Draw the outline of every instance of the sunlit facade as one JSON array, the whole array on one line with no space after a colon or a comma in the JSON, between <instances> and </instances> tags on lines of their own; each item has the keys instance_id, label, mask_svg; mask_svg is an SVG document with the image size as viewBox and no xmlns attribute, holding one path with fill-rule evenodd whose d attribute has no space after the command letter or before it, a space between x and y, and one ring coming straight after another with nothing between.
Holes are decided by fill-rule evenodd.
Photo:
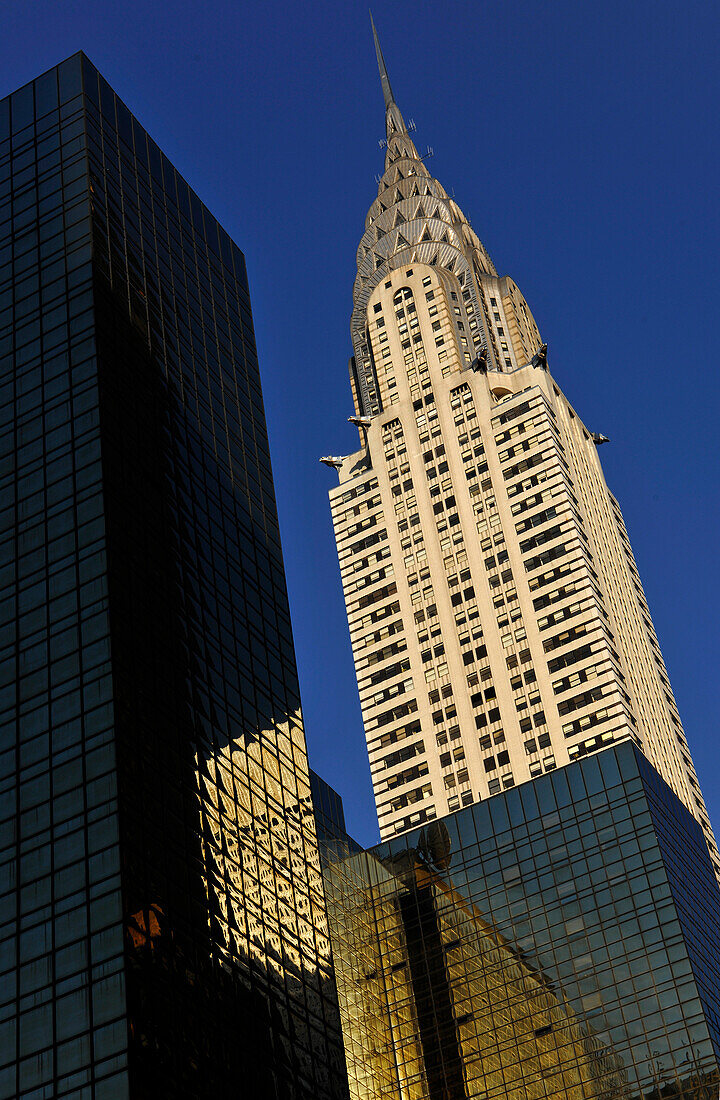
<instances>
[{"instance_id":1,"label":"sunlit facade","mask_svg":"<svg viewBox=\"0 0 720 1100\"><path fill-rule=\"evenodd\" d=\"M605 439L585 426L548 370L547 350L525 298L511 278L501 275L455 201L431 174L417 150L397 105L377 46L386 110L386 165L359 244L351 326L353 349L350 372L361 449L349 455L322 459L340 473L330 498L381 835L385 839L544 774L626 739L638 746L702 825L717 872L720 860L619 507L605 482L597 451Z\"/></svg>"},{"instance_id":2,"label":"sunlit facade","mask_svg":"<svg viewBox=\"0 0 720 1100\"><path fill-rule=\"evenodd\" d=\"M329 1100L347 1095L294 655L246 273L242 254L85 56L77 55L0 102L0 459L2 525L0 629L0 1098L72 1097L105 1100L249 1096L261 1100Z\"/></svg>"},{"instance_id":3,"label":"sunlit facade","mask_svg":"<svg viewBox=\"0 0 720 1100\"><path fill-rule=\"evenodd\" d=\"M321 829L328 907L352 1099L402 1098L406 1100L592 1100L715 1100L720 1083L720 895L700 826L632 743L625 742L359 854L336 843L341 823ZM325 830L336 840L325 849Z\"/></svg>"}]
</instances>

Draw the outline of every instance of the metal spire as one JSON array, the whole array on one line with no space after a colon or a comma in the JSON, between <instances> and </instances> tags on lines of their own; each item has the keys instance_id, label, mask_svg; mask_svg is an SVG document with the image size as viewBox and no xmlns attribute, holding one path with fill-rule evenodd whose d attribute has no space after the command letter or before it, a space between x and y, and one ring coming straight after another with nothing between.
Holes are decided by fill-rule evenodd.
<instances>
[{"instance_id":1,"label":"metal spire","mask_svg":"<svg viewBox=\"0 0 720 1100\"><path fill-rule=\"evenodd\" d=\"M377 60L386 109L395 103L383 54L380 46L378 37L372 14L370 11L370 15Z\"/></svg>"}]
</instances>

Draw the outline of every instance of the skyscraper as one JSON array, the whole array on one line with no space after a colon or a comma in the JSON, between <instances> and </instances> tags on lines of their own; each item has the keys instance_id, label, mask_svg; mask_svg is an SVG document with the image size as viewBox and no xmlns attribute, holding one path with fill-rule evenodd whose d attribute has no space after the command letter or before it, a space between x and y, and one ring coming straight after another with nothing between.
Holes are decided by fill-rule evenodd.
<instances>
[{"instance_id":1,"label":"skyscraper","mask_svg":"<svg viewBox=\"0 0 720 1100\"><path fill-rule=\"evenodd\" d=\"M350 375L361 448L352 455L324 460L338 469L340 482L330 497L381 834L385 839L629 738L639 747L702 825L717 872L720 860L620 510L604 479L596 449L606 440L586 427L549 372L547 349L518 285L498 271L457 204L428 172L395 101L380 46L374 36L387 117L385 168L359 244L351 326L353 348Z\"/></svg>"},{"instance_id":2,"label":"skyscraper","mask_svg":"<svg viewBox=\"0 0 720 1100\"><path fill-rule=\"evenodd\" d=\"M420 1100L681 1100L715 1100L720 1080L720 896L701 827L635 746L628 740L360 853L342 838L342 812L326 797L327 814L319 831L352 1100L400 1096Z\"/></svg>"},{"instance_id":3,"label":"skyscraper","mask_svg":"<svg viewBox=\"0 0 720 1100\"><path fill-rule=\"evenodd\" d=\"M0 634L0 1097L179 1097L328 1098L345 1095L345 1080L290 623L244 256L86 57L78 54L0 102L0 463L2 520Z\"/></svg>"}]
</instances>

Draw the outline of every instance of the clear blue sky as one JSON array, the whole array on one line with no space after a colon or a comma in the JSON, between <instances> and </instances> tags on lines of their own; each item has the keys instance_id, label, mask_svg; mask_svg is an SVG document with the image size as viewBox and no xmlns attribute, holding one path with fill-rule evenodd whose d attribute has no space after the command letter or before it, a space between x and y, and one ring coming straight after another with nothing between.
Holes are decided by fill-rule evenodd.
<instances>
[{"instance_id":1,"label":"clear blue sky","mask_svg":"<svg viewBox=\"0 0 720 1100\"><path fill-rule=\"evenodd\" d=\"M720 218L718 213L720 68L717 61L720 9L708 0L605 0L521 0L486 6L470 0L375 0L374 11L398 104L417 123L417 145L435 147L431 169L465 210L499 268L521 285L549 346L551 369L590 428L612 437L601 453L609 484L620 499L715 829L720 829L718 710L718 353ZM382 162L383 110L365 2L200 0L5 0L0 7L0 92L1 96L82 47L245 251L248 263L311 762L344 796L349 826L363 843L377 837L369 776L326 494L333 477L316 459L355 448L347 367L354 256Z\"/></svg>"}]
</instances>

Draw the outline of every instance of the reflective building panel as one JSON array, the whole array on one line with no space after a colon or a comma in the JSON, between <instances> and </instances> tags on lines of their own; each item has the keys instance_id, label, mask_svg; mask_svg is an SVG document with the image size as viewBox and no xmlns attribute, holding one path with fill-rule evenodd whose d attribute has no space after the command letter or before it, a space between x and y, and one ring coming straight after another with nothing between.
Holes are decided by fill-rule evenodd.
<instances>
[{"instance_id":1,"label":"reflective building panel","mask_svg":"<svg viewBox=\"0 0 720 1100\"><path fill-rule=\"evenodd\" d=\"M322 867L351 855L362 852L362 847L350 837L346 830L343 804L340 795L324 780L311 769L310 774L310 785L316 825L317 839Z\"/></svg>"},{"instance_id":2,"label":"reflective building panel","mask_svg":"<svg viewBox=\"0 0 720 1100\"><path fill-rule=\"evenodd\" d=\"M0 1097L214 1097L328 1098L345 1095L344 1068L291 631L246 273L242 254L94 67L79 53L0 103L0 508L2 512L0 635Z\"/></svg>"},{"instance_id":3,"label":"reflective building panel","mask_svg":"<svg viewBox=\"0 0 720 1100\"><path fill-rule=\"evenodd\" d=\"M338 860L327 850L326 889L353 1100L400 1096L420 1100L474 1100L495 1098L579 1100L677 1097L716 1100L720 1078L720 896L701 827L638 750L629 741L364 852Z\"/></svg>"}]
</instances>

